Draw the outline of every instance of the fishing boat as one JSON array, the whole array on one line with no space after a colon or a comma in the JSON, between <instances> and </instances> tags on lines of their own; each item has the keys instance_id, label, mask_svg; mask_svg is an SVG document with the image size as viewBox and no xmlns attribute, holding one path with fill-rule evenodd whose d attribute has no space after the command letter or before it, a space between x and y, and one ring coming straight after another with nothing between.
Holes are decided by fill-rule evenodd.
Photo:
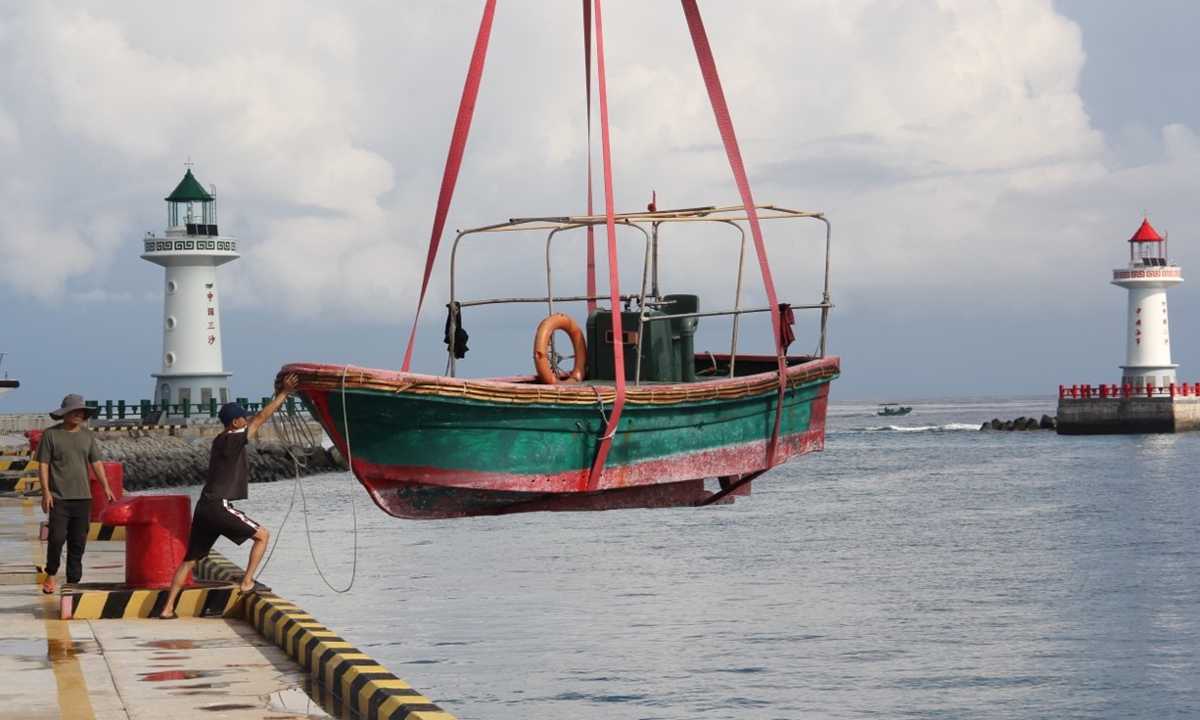
<instances>
[{"instance_id":1,"label":"fishing boat","mask_svg":"<svg viewBox=\"0 0 1200 720\"><path fill-rule=\"evenodd\" d=\"M886 403L880 405L876 415L883 416L903 416L909 414L913 408L909 406L903 406L893 403Z\"/></svg>"},{"instance_id":2,"label":"fishing boat","mask_svg":"<svg viewBox=\"0 0 1200 720\"><path fill-rule=\"evenodd\" d=\"M19 387L21 383L16 379L10 378L7 371L5 371L3 378L0 378L0 398L1 398ZM0 363L2 363L4 357L8 354L5 352L0 352Z\"/></svg>"},{"instance_id":3,"label":"fishing boat","mask_svg":"<svg viewBox=\"0 0 1200 720\"><path fill-rule=\"evenodd\" d=\"M306 363L284 365L279 376L299 375L298 396L349 462L351 470L381 509L400 518L430 519L540 511L574 511L693 506L731 502L770 468L822 447L830 382L840 374L838 357L825 354L826 325L831 307L829 277L830 223L821 213L753 203L694 1L683 2L717 119L742 202L729 205L660 210L654 198L644 212L618 213L611 207L611 166L604 92L599 93L606 201L604 211L585 213L517 218L457 232L450 254L449 297L443 341L447 344L446 373L434 375L411 371L417 319L400 370ZM534 346L527 373L474 379L459 376L467 351L466 325L483 310L535 317L526 329L501 341ZM425 297L469 124L494 1L488 1L459 113L431 235L417 318ZM509 261L524 250L534 253L521 267L532 268L523 293L498 296L471 287L467 249ZM769 227L771 250L791 244L816 245L816 281L807 288L777 288L769 268L765 227ZM662 291L663 277L687 278L678 268L699 261L729 269L728 295ZM794 325L797 317L812 318L811 353L788 352L804 325ZM600 238L607 239L608 288L597 284L595 250L603 248ZM603 83L602 41L596 16L597 74ZM711 326L721 331L701 338L713 347L696 348L699 330ZM727 254L705 259L696 256L711 246ZM585 2L585 28L591 29L590 4Z\"/></svg>"}]
</instances>

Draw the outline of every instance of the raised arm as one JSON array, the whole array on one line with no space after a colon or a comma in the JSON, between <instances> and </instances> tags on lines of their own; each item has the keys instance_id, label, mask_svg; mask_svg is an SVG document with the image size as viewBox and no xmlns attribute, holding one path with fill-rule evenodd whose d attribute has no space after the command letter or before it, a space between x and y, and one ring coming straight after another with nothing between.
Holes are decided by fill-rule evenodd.
<instances>
[{"instance_id":1,"label":"raised arm","mask_svg":"<svg viewBox=\"0 0 1200 720\"><path fill-rule=\"evenodd\" d=\"M247 432L250 437L254 437L259 429L282 405L290 394L297 386L299 382L298 375L290 374L284 378L282 386L271 401L250 419L247 424Z\"/></svg>"}]
</instances>

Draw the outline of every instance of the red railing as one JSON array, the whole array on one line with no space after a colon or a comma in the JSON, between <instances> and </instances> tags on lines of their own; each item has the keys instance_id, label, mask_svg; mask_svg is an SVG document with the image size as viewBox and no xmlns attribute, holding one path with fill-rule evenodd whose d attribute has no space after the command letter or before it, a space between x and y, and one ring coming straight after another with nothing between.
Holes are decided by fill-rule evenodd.
<instances>
[{"instance_id":1,"label":"red railing","mask_svg":"<svg viewBox=\"0 0 1200 720\"><path fill-rule=\"evenodd\" d=\"M1128 384L1122 385L1112 384L1059 386L1059 399L1096 399L1146 397L1200 397L1200 383L1190 385L1186 383L1180 384L1172 383L1165 387L1156 387L1152 384L1148 384L1144 387L1136 388Z\"/></svg>"}]
</instances>

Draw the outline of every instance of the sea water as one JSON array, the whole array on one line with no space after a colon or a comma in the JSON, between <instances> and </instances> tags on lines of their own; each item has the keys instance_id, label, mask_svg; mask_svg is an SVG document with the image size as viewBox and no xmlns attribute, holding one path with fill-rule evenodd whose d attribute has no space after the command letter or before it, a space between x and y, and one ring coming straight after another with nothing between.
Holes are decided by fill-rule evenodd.
<instances>
[{"instance_id":1,"label":"sea water","mask_svg":"<svg viewBox=\"0 0 1200 720\"><path fill-rule=\"evenodd\" d=\"M776 469L755 482L753 495L731 505L694 509L532 514L442 521L399 521L380 512L347 473L251 486L251 498L240 505L274 531L279 540L260 578L460 719L493 720L658 720L844 718L1196 718L1200 716L1200 494L1196 481L1200 434L1061 438L1053 432L980 432L983 421L1053 413L1053 399L1041 398L906 400L915 410L905 417L877 417L875 402L836 402L830 407L826 449ZM246 550L221 541L217 549L244 565Z\"/></svg>"}]
</instances>

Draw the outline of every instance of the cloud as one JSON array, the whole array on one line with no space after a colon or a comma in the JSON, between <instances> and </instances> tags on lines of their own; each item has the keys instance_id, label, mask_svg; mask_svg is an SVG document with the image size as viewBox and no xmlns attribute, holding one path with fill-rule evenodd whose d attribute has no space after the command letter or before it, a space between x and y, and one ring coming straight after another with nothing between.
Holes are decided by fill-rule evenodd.
<instances>
[{"instance_id":1,"label":"cloud","mask_svg":"<svg viewBox=\"0 0 1200 720\"><path fill-rule=\"evenodd\" d=\"M87 292L77 293L72 296L75 301L94 303L95 302L111 302L124 303L129 302L133 299L133 295L128 292L111 293L103 289L96 288Z\"/></svg>"},{"instance_id":2,"label":"cloud","mask_svg":"<svg viewBox=\"0 0 1200 720\"><path fill-rule=\"evenodd\" d=\"M1163 128L1163 144L1168 161L1186 163L1194 165L1200 155L1200 147L1195 132L1180 123L1173 123Z\"/></svg>"},{"instance_id":3,"label":"cloud","mask_svg":"<svg viewBox=\"0 0 1200 720\"><path fill-rule=\"evenodd\" d=\"M481 6L476 2L407 3L384 7L301 2L216 2L190 9L185 20L162 3L25 2L5 19L0 118L0 246L26 269L8 290L47 304L134 252L142 231L162 231L162 199L178 180L189 155L199 180L218 189L221 230L238 236L242 259L221 269L228 307L258 307L285 317L341 323L404 323L414 305L441 169ZM757 3L707 3L702 7L758 199L826 213L834 220L837 288L908 288L950 295L1061 283L1061 264L1094 248L1094 225L1123 218L1114 155L1088 117L1077 88L1085 60L1080 29L1045 0L987 0L976 3L783 0ZM586 154L578 7L562 3L501 5L450 228L484 224L516 214L583 212ZM736 198L681 13L675 4L608 3L604 12L618 209L642 207L656 189L663 205L725 204ZM1194 167L1194 131L1176 124L1159 138L1167 167ZM1109 205L1105 217L1074 225L1058 208L1078 205L1088 193ZM123 278L104 275L98 296L120 297ZM1143 176L1148 194L1170 173Z\"/></svg>"},{"instance_id":4,"label":"cloud","mask_svg":"<svg viewBox=\"0 0 1200 720\"><path fill-rule=\"evenodd\" d=\"M18 146L19 142L19 132L16 124L4 109L0 105L0 157L2 157L10 152Z\"/></svg>"}]
</instances>

